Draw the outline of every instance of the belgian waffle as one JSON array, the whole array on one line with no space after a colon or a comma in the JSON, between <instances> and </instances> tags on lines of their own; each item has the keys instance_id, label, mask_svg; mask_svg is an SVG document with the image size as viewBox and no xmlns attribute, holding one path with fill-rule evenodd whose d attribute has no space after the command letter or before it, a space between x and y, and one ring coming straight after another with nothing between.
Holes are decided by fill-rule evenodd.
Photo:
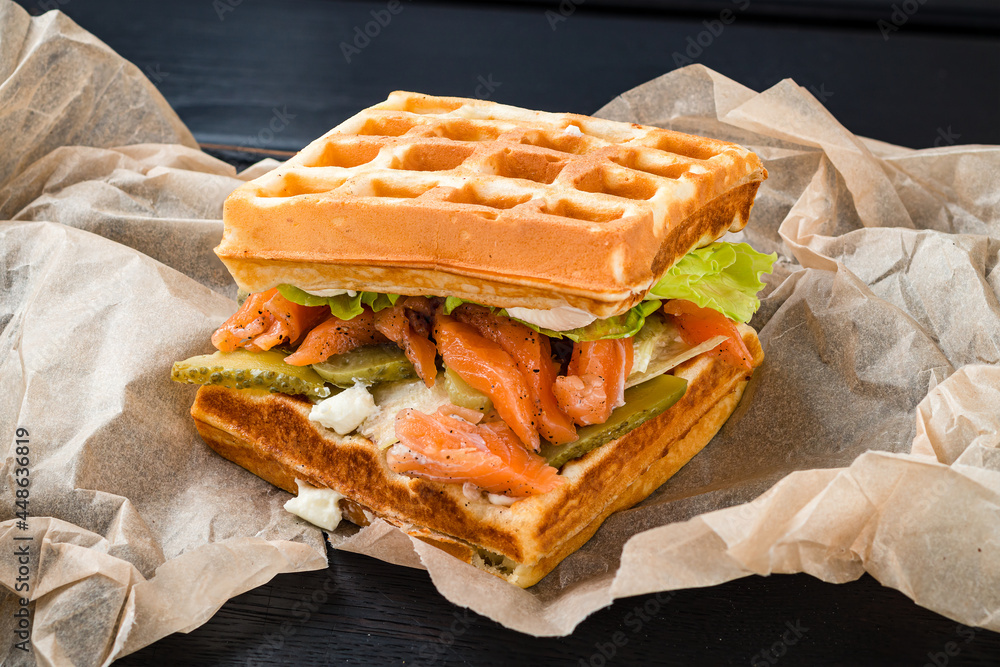
<instances>
[{"instance_id":1,"label":"belgian waffle","mask_svg":"<svg viewBox=\"0 0 1000 667\"><path fill-rule=\"evenodd\" d=\"M504 508L481 498L469 499L460 484L437 482L394 473L386 465L385 450L359 435L339 436L309 420L311 405L306 399L256 390L236 390L212 385L201 387L191 411L201 436L217 453L286 491L297 493L295 478L345 495L339 506L350 521L365 526L374 515L463 560L519 586L530 587L589 539L610 513L633 506L663 484L706 445L734 411L746 387L750 372L716 355L702 354L672 371L689 382L684 397L670 409L616 439L564 465L559 473L565 482L553 491L524 499ZM742 324L737 325L756 367L763 361L763 351L754 330Z\"/></svg>"},{"instance_id":2,"label":"belgian waffle","mask_svg":"<svg viewBox=\"0 0 1000 667\"><path fill-rule=\"evenodd\" d=\"M237 189L225 203L223 241L216 250L242 289L255 293L286 282L307 290L339 288L405 294L457 296L491 306L541 308L576 306L602 318L621 313L639 301L670 266L689 251L745 226L758 185L768 175L757 156L739 145L667 130L576 115L539 112L485 101L394 92L387 100L345 121L277 169Z\"/></svg>"}]
</instances>

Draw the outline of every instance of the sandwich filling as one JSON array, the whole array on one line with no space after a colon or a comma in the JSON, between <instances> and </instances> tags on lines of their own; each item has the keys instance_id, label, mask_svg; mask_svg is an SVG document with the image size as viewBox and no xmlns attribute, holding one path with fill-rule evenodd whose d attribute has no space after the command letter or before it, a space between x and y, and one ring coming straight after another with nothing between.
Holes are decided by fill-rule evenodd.
<instances>
[{"instance_id":1,"label":"sandwich filling","mask_svg":"<svg viewBox=\"0 0 1000 667\"><path fill-rule=\"evenodd\" d=\"M751 358L735 323L748 321L759 306L760 276L770 270L776 256L759 254L748 245L717 242L683 256L651 289L642 301L623 314L602 319L570 307L547 311L491 308L450 296L410 296L332 289L308 292L288 284L246 296L240 308L211 337L219 352L175 364L173 378L180 381L305 395L316 404L310 419L342 436L360 432L384 450L388 467L397 473L465 486L501 504L553 490L562 482L558 467L619 436L666 409L684 394L684 381L669 374L674 367L699 354L712 352L751 370Z\"/></svg>"}]
</instances>

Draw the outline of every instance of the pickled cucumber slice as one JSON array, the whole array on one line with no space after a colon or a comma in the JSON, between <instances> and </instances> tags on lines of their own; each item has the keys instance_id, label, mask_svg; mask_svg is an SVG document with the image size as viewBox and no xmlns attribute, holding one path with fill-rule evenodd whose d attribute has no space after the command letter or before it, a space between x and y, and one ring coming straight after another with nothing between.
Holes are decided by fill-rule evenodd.
<instances>
[{"instance_id":1,"label":"pickled cucumber slice","mask_svg":"<svg viewBox=\"0 0 1000 667\"><path fill-rule=\"evenodd\" d=\"M485 413L490 411L493 407L490 398L467 383L452 369L445 367L444 376L444 383L449 395L452 404L465 408L477 410Z\"/></svg>"},{"instance_id":2,"label":"pickled cucumber slice","mask_svg":"<svg viewBox=\"0 0 1000 667\"><path fill-rule=\"evenodd\" d=\"M311 365L315 372L327 381L339 387L348 388L358 382L368 385L377 383L409 379L417 377L414 367L399 347L391 345L382 345L364 346L343 354L332 356L323 362Z\"/></svg>"},{"instance_id":3,"label":"pickled cucumber slice","mask_svg":"<svg viewBox=\"0 0 1000 667\"><path fill-rule=\"evenodd\" d=\"M284 362L282 353L273 351L259 352L238 350L231 352L218 352L208 355L201 355L174 363L171 374L173 380L184 383L197 384L213 384L235 389L260 389L294 395L303 395L315 398L325 398L331 396L331 390L317 373L308 367L297 367Z\"/></svg>"},{"instance_id":4,"label":"pickled cucumber slice","mask_svg":"<svg viewBox=\"0 0 1000 667\"><path fill-rule=\"evenodd\" d=\"M578 429L579 440L562 445L543 444L540 453L551 466L558 468L570 460L580 457L598 447L620 437L648 420L658 416L680 399L686 391L687 380L671 375L661 375L625 391L625 405L614 410L606 423L582 427Z\"/></svg>"}]
</instances>

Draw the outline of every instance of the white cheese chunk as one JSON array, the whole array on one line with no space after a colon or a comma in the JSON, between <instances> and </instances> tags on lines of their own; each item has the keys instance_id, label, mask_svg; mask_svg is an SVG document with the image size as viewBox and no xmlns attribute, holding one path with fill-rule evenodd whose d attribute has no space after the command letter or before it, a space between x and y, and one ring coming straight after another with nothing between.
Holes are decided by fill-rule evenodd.
<instances>
[{"instance_id":1,"label":"white cheese chunk","mask_svg":"<svg viewBox=\"0 0 1000 667\"><path fill-rule=\"evenodd\" d=\"M584 310L568 306L562 306L552 309L544 310L515 307L505 309L509 316L540 327L556 331L565 331L589 325L598 318Z\"/></svg>"},{"instance_id":2,"label":"white cheese chunk","mask_svg":"<svg viewBox=\"0 0 1000 667\"><path fill-rule=\"evenodd\" d=\"M376 408L374 399L363 384L358 383L351 387L314 405L309 415L309 419L335 431L341 435L345 435L357 429L367 417L374 412Z\"/></svg>"},{"instance_id":3,"label":"white cheese chunk","mask_svg":"<svg viewBox=\"0 0 1000 667\"><path fill-rule=\"evenodd\" d=\"M584 136L581 130L577 125L570 124L562 131L566 134L578 136Z\"/></svg>"},{"instance_id":4,"label":"white cheese chunk","mask_svg":"<svg viewBox=\"0 0 1000 667\"><path fill-rule=\"evenodd\" d=\"M503 495L486 492L471 482L466 482L463 486L463 493L468 500L475 501L481 501L485 493L485 498L493 505L508 507L517 502L521 498L513 498Z\"/></svg>"},{"instance_id":5,"label":"white cheese chunk","mask_svg":"<svg viewBox=\"0 0 1000 667\"><path fill-rule=\"evenodd\" d=\"M405 381L374 384L372 390L378 409L361 425L359 432L374 442L382 450L399 441L395 435L395 417L402 409L411 408L427 414L433 414L438 408L451 402L442 374L439 374L433 387L428 389L422 380Z\"/></svg>"},{"instance_id":6,"label":"white cheese chunk","mask_svg":"<svg viewBox=\"0 0 1000 667\"><path fill-rule=\"evenodd\" d=\"M336 529L342 518L339 502L345 496L331 489L315 487L304 481L297 479L295 481L298 487L298 495L284 503L285 510L315 525L328 531L332 531Z\"/></svg>"},{"instance_id":7,"label":"white cheese chunk","mask_svg":"<svg viewBox=\"0 0 1000 667\"><path fill-rule=\"evenodd\" d=\"M501 506L510 506L519 500L518 498L512 498L504 495L489 493L487 493L487 497L490 503Z\"/></svg>"}]
</instances>

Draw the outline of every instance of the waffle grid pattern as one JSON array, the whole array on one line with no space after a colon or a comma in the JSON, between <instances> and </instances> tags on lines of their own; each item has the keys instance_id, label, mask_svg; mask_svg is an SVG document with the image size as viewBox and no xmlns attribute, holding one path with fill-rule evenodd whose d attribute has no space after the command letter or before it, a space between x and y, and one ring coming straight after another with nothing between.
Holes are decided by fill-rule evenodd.
<instances>
[{"instance_id":1,"label":"waffle grid pattern","mask_svg":"<svg viewBox=\"0 0 1000 667\"><path fill-rule=\"evenodd\" d=\"M396 92L384 102L357 114L314 142L285 164L237 189L225 202L223 239L216 251L243 290L260 291L284 282L308 289L360 289L393 293L454 295L488 305L551 308L570 304L603 318L626 311L682 255L746 224L756 189L767 174L757 156L739 145L672 131L572 114L544 113L483 101Z\"/></svg>"},{"instance_id":2,"label":"waffle grid pattern","mask_svg":"<svg viewBox=\"0 0 1000 667\"><path fill-rule=\"evenodd\" d=\"M457 207L493 219L508 212L509 217L555 216L594 224L651 216L662 221L666 212L657 203L690 200L696 184L715 181L748 153L736 145L666 130L570 114L550 114L472 100L394 93L387 102L362 112L315 142L274 174L258 181L260 198L320 195L341 199L366 198L412 199L435 209Z\"/></svg>"}]
</instances>

